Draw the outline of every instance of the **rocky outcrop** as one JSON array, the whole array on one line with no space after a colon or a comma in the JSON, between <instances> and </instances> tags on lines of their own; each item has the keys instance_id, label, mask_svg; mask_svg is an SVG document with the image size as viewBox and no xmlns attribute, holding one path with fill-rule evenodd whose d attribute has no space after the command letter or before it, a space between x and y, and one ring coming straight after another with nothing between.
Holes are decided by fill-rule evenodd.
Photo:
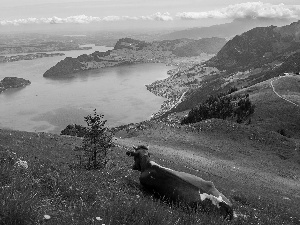
<instances>
[{"instance_id":1,"label":"rocky outcrop","mask_svg":"<svg viewBox=\"0 0 300 225\"><path fill-rule=\"evenodd\" d=\"M5 77L4 79L0 81L0 93L8 89L15 88L23 87L27 85L31 84L31 82L22 78L12 77Z\"/></svg>"}]
</instances>

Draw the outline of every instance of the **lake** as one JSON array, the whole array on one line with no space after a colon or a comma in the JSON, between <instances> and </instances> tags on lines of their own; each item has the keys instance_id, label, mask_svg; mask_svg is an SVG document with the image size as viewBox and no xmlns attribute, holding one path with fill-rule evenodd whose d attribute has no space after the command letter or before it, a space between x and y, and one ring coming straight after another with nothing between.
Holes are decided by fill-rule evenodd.
<instances>
[{"instance_id":1,"label":"lake","mask_svg":"<svg viewBox=\"0 0 300 225\"><path fill-rule=\"evenodd\" d=\"M6 128L27 131L58 133L68 125L73 123L85 125L84 116L92 114L94 109L97 109L97 114L104 114L104 119L108 120L107 125L111 127L125 124L138 122L149 119L152 114L160 109L160 106L165 99L154 95L147 90L145 85L159 79L163 79L167 77L167 71L174 68L163 64L138 64L123 66L100 69L78 73L73 78L59 79L51 79L43 77L43 73L58 62L68 56L73 57L83 54L90 54L95 51L108 51L111 47L95 46L91 50L61 51L67 55L63 56L49 57L26 61L20 61L0 64L0 81L5 77L18 77L30 80L32 85L21 88L8 90L0 94L0 128Z\"/></svg>"}]
</instances>

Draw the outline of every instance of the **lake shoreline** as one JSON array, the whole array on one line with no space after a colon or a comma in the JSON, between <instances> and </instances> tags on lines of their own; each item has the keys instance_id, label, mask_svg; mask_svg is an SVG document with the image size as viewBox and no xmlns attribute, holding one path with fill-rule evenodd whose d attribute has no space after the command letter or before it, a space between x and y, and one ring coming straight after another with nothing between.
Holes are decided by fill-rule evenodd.
<instances>
[{"instance_id":1,"label":"lake shoreline","mask_svg":"<svg viewBox=\"0 0 300 225\"><path fill-rule=\"evenodd\" d=\"M63 57L59 56L50 58L43 58L35 60L33 64L28 61L24 61L12 62L8 64L0 64L1 69L0 76L13 76L16 72L26 79L33 81L31 85L24 89L16 91L10 91L4 92L0 98L0 102L8 101L4 99L11 99L9 105L16 104L12 101L21 101L22 110L14 107L8 110L6 105L0 112L3 115L10 115L11 110L17 119L20 115L23 119L20 126L9 125L15 123L13 116L6 117L2 115L2 123L0 118L0 126L20 130L43 132L59 133L59 129L63 129L69 124L84 124L83 117L89 114L95 108L100 109L110 123L109 126L113 127L125 124L140 122L158 117L166 112L179 101L182 95L174 96L163 96L156 92L147 89L147 86L159 81L161 82L168 79L185 65L191 66L186 61L182 64L178 61L154 63L136 62L125 65L90 70L73 74L71 77L57 78L46 78L41 76L42 67L47 69ZM126 92L123 96L130 100L129 105L124 104L119 101L113 104L119 97L113 97L121 90L110 85L120 81L116 80L112 81L102 85L101 79L108 80L110 76L116 79L124 79ZM94 49L84 52L80 51L64 52L67 57L76 57L83 53L90 54L96 51L105 51L110 48L92 45ZM56 101L59 106L54 106L50 108L46 106L41 107L49 110L36 115L40 109L37 105L52 101ZM137 88L137 93L144 93L140 98L136 98L136 93L132 95L133 97L126 96L127 92L127 88L133 90ZM86 93L82 93L82 96L86 96L82 104L79 103L81 98L76 92L82 92L82 88L90 92L90 98ZM127 76L133 72L136 78L130 82L131 76ZM78 91L72 93L69 86L75 85L73 89ZM29 98L33 99L26 102L21 98ZM26 106L32 104L37 101L37 104L32 107ZM60 90L61 94L56 94L54 90ZM120 111L121 117L117 115L116 111ZM71 98L74 94L78 101ZM94 80L95 84L91 84L89 80ZM136 88L135 86L136 81L140 83ZM111 95L107 95L110 91L115 92ZM20 72L14 70L19 66ZM50 99L52 94L56 100ZM128 114L121 113L126 111L127 108ZM100 88L104 93L97 91ZM95 83L100 82L99 87ZM61 128L61 124L67 125ZM19 110L18 114L13 111ZM44 88L44 84L47 84L46 88ZM99 105L99 101L104 103ZM36 116L26 116L31 114ZM72 116L66 118L68 114ZM113 108L117 106L118 110ZM199 61L198 57L195 61ZM155 79L151 79L154 75ZM32 126L32 122L36 124ZM82 83L83 86L78 85ZM31 72L25 72L31 70Z\"/></svg>"},{"instance_id":2,"label":"lake shoreline","mask_svg":"<svg viewBox=\"0 0 300 225\"><path fill-rule=\"evenodd\" d=\"M51 79L42 77L42 71L50 67L63 57L60 56L56 57L42 58L32 61L26 61L26 60L0 64L0 80L6 77L13 77L17 74L24 79L31 81L31 84L25 88L13 90L8 90L0 94L0 103L2 107L0 109L0 127L23 131L57 133L57 134L69 124L84 124L84 117L92 113L92 110L96 108L98 112L103 114L108 121L108 126L113 127L126 124L139 122L150 119L153 112L157 112L165 99L155 95L147 90L145 85L164 78L168 77L167 72L173 67L168 67L164 64L141 63L102 69L85 71L81 74L76 74L75 77L60 79ZM72 52L64 52L67 56L76 57L76 54L80 55L85 52L74 51ZM96 50L101 51L100 47L96 47ZM105 51L110 48L102 48Z\"/></svg>"}]
</instances>

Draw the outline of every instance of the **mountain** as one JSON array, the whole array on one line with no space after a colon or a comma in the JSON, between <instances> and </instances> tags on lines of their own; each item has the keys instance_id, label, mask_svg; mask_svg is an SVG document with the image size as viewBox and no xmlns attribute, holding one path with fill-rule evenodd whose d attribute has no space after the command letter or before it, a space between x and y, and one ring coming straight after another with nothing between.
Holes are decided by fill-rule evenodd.
<instances>
[{"instance_id":1,"label":"mountain","mask_svg":"<svg viewBox=\"0 0 300 225\"><path fill-rule=\"evenodd\" d=\"M226 43L226 39L213 37L215 38L206 38L198 40L187 39L183 39L167 41L156 41L151 43L149 42L141 41L130 38L125 38L119 39L115 45L114 49L106 52L99 52L97 51L89 55L84 54L74 58L68 57L59 62L44 73L43 77L56 77L69 76L77 72L88 70L134 63L163 62L169 62L173 59L179 57L184 57L197 56L202 53L211 54L217 53Z\"/></svg>"},{"instance_id":2,"label":"mountain","mask_svg":"<svg viewBox=\"0 0 300 225\"><path fill-rule=\"evenodd\" d=\"M285 72L300 72L300 65L298 60L300 49L300 41L299 37L300 29L300 21L298 21L286 26L280 27L272 26L255 28L235 37L231 40L227 42L225 46L220 50L216 56L209 60L206 64L208 66L215 67L221 70L226 70L227 74L239 71L252 71L259 68L261 71L255 74L267 74L270 79L270 72L276 76L280 73Z\"/></svg>"},{"instance_id":3,"label":"mountain","mask_svg":"<svg viewBox=\"0 0 300 225\"><path fill-rule=\"evenodd\" d=\"M218 73L214 73L214 76L205 76L205 83L202 83L201 90L192 90L189 94L191 99L197 99L199 95L203 95L202 90L207 89L206 95L222 91L232 86L236 86L240 88L249 86L289 72L296 73L300 71L300 42L299 38L300 26L300 21L298 21L286 26L280 27L271 26L267 27L258 27L236 36L231 40L227 42L223 48L212 58L206 62L201 66L217 69ZM199 65L195 65L194 68L199 67Z\"/></svg>"},{"instance_id":4,"label":"mountain","mask_svg":"<svg viewBox=\"0 0 300 225\"><path fill-rule=\"evenodd\" d=\"M191 40L189 39L187 44L174 48L173 52L176 56L183 57L188 57L200 55L201 53L214 54L215 54L225 45L226 41L227 40L223 38L214 37L210 38L204 38L197 40Z\"/></svg>"},{"instance_id":5,"label":"mountain","mask_svg":"<svg viewBox=\"0 0 300 225\"><path fill-rule=\"evenodd\" d=\"M229 38L247 31L256 27L263 27L273 25L280 26L288 24L293 21L278 19L257 18L253 19L249 18L245 18L243 19L236 19L229 23L222 24L205 27L197 27L184 30L176 31L160 36L160 40L171 40L185 38L196 39L214 37L218 37Z\"/></svg>"},{"instance_id":6,"label":"mountain","mask_svg":"<svg viewBox=\"0 0 300 225\"><path fill-rule=\"evenodd\" d=\"M172 96L165 105L164 112L159 115L165 117L173 113L183 112L192 108L208 99L209 95L216 95L220 93L225 93L233 87L238 88L241 93L246 91L257 107L257 112L253 117L255 123L274 131L285 129L291 134L300 138L299 125L296 121L300 121L298 105L300 105L300 82L298 75L300 71L300 21L281 27L272 26L266 27L259 27L255 28L236 36L225 44L221 50L213 57L204 63L195 65L187 69L178 71L163 81L159 81L149 85L148 90L165 97ZM277 84L276 88L280 88L282 94L276 94L272 89L272 84ZM273 82L273 80L283 77L279 82ZM287 119L287 117L293 118L293 121ZM292 78L288 78L287 74L290 74ZM260 83L266 84L259 87ZM267 94L263 94L267 89ZM285 97L289 101L284 100Z\"/></svg>"}]
</instances>

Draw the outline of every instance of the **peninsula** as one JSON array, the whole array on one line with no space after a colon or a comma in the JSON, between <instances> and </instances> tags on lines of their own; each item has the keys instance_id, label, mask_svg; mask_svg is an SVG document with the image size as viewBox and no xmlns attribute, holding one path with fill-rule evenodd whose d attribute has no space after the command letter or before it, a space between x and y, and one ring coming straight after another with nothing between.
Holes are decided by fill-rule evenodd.
<instances>
[{"instance_id":1,"label":"peninsula","mask_svg":"<svg viewBox=\"0 0 300 225\"><path fill-rule=\"evenodd\" d=\"M215 54L226 44L226 40L222 38L208 38L197 40L184 39L169 41L156 41L151 43L149 42L141 41L129 38L123 38L118 40L113 50L102 52L97 51L89 55L85 54L81 55L76 58L67 57L45 72L43 76L46 77L58 77L73 76L76 72L82 71L129 64L138 63L161 63L172 64L173 60L182 57L187 57L198 56L202 54ZM194 51L186 51L186 49L191 49Z\"/></svg>"},{"instance_id":2,"label":"peninsula","mask_svg":"<svg viewBox=\"0 0 300 225\"><path fill-rule=\"evenodd\" d=\"M31 84L31 82L22 78L12 77L5 77L4 79L0 81L0 93L8 89L15 88L23 87L27 85Z\"/></svg>"}]
</instances>

